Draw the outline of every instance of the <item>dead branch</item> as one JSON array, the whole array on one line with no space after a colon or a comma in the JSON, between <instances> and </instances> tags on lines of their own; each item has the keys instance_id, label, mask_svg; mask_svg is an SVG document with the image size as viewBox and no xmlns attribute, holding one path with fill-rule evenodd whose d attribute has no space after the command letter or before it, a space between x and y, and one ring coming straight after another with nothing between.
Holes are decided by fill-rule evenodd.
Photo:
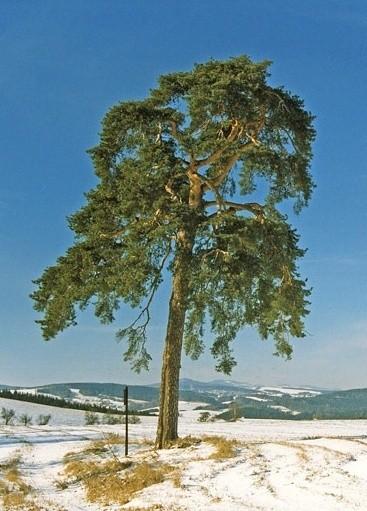
<instances>
[{"instance_id":1,"label":"dead branch","mask_svg":"<svg viewBox=\"0 0 367 511\"><path fill-rule=\"evenodd\" d=\"M150 320L150 306L152 302L156 292L159 286L162 272L166 262L171 252L171 244L168 244L167 250L162 259L157 272L155 279L154 279L150 289L150 294L147 301L146 305L142 309L138 316L136 318L125 330L136 328L141 328L144 332ZM143 316L145 316L145 320L142 324L137 327L136 326Z\"/></svg>"}]
</instances>

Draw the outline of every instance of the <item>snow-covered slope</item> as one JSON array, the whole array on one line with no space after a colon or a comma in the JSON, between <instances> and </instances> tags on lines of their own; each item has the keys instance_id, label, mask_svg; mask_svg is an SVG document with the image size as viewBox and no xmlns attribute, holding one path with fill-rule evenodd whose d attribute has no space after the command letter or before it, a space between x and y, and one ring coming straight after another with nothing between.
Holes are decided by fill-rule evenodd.
<instances>
[{"instance_id":1,"label":"snow-covered slope","mask_svg":"<svg viewBox=\"0 0 367 511\"><path fill-rule=\"evenodd\" d=\"M169 480L145 489L124 506L102 506L88 502L81 481L63 489L58 483L64 475L63 458L65 454L82 450L92 440L105 437L109 433L123 433L122 426L83 426L83 412L61 409L0 399L0 406L13 407L17 413L39 414L52 413L53 421L50 426L0 426L0 466L15 455L20 456L19 469L25 481L33 487L32 498L46 506L48 511L91 511L137 509L154 506L162 511L243 511L247 510L276 511L309 511L315 509L326 511L347 511L367 509L367 421L280 421L243 419L234 423L219 422L201 423L197 421L200 411L195 409L199 403L180 402L180 415L179 431L181 436L191 435L202 438L206 435L219 435L239 441L234 458L220 460L210 459L214 447L205 442L183 449L164 450L157 454L147 446L131 443L130 448L130 460L134 462L140 456L155 463L163 462L175 466L180 473L180 484L176 486ZM157 417L142 417L142 423L130 426L130 440L154 439ZM121 450L119 456L124 459Z\"/></svg>"},{"instance_id":2,"label":"snow-covered slope","mask_svg":"<svg viewBox=\"0 0 367 511\"><path fill-rule=\"evenodd\" d=\"M43 405L21 401L0 398L0 408L13 409L18 417L23 414L26 414L32 417L34 423L36 422L39 415L51 415L50 425L57 426L80 426L84 424L84 418L85 414L83 411L67 409Z\"/></svg>"},{"instance_id":3,"label":"snow-covered slope","mask_svg":"<svg viewBox=\"0 0 367 511\"><path fill-rule=\"evenodd\" d=\"M309 388L294 388L283 386L285 387L274 387L269 386L265 387L260 387L256 390L272 395L280 395L287 394L295 396L301 395L303 396L314 395L318 395L322 393L321 391L313 390Z\"/></svg>"},{"instance_id":4,"label":"snow-covered slope","mask_svg":"<svg viewBox=\"0 0 367 511\"><path fill-rule=\"evenodd\" d=\"M210 382L201 382L185 379L181 381L180 400L188 402L201 402L212 414L221 412L223 418L229 419L231 403L235 403L237 417L272 419L288 419L290 414L296 420L311 420L316 418L329 419L367 419L367 389L359 389L340 391L329 391L307 387L273 386L251 386L247 384L228 380L218 380ZM43 403L54 404L47 396L52 396L81 405L95 405L110 408L124 409L123 394L125 386L120 384L106 383L69 383L53 384L37 387L17 389L18 394L30 393L32 399L41 399ZM131 409L144 410L156 409L159 402L159 389L155 386L147 386L131 385L129 389L129 401Z\"/></svg>"}]
</instances>

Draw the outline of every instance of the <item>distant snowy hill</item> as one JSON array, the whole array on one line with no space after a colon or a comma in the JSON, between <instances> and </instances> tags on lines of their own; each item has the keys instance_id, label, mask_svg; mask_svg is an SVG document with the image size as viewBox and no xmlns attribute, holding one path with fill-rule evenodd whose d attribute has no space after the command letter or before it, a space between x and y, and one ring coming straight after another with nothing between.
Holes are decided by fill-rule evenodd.
<instances>
[{"instance_id":1,"label":"distant snowy hill","mask_svg":"<svg viewBox=\"0 0 367 511\"><path fill-rule=\"evenodd\" d=\"M270 386L259 386L228 380L216 380L208 382L201 382L190 379L181 379L180 384L180 401L190 403L201 403L200 409L214 413L219 417L227 420L236 417L285 419L298 420L302 419L306 420L310 419L367 418L367 389L358 389L343 391L335 391L318 389L310 387ZM79 382L44 385L30 388L12 388L24 393L60 397L68 401L76 403L85 403L123 409L123 392L126 385L111 383ZM156 409L159 403L159 386L155 385L129 385L129 401L131 409L142 410Z\"/></svg>"}]
</instances>

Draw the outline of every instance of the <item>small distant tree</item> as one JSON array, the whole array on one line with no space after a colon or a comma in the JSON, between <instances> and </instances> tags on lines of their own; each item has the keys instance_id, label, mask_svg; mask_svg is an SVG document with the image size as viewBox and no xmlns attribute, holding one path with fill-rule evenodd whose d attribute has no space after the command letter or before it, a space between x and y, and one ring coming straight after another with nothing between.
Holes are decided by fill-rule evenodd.
<instances>
[{"instance_id":1,"label":"small distant tree","mask_svg":"<svg viewBox=\"0 0 367 511\"><path fill-rule=\"evenodd\" d=\"M131 424L140 424L141 422L141 420L139 416L135 415L129 415L128 419L128 423ZM125 420L124 421L125 423Z\"/></svg>"},{"instance_id":2,"label":"small distant tree","mask_svg":"<svg viewBox=\"0 0 367 511\"><path fill-rule=\"evenodd\" d=\"M48 425L50 421L51 417L51 414L47 414L47 415L40 414L37 419L37 424L40 425Z\"/></svg>"},{"instance_id":3,"label":"small distant tree","mask_svg":"<svg viewBox=\"0 0 367 511\"><path fill-rule=\"evenodd\" d=\"M85 424L88 425L92 425L99 424L100 422L98 415L95 412L87 411L86 410L84 420L85 418Z\"/></svg>"},{"instance_id":4,"label":"small distant tree","mask_svg":"<svg viewBox=\"0 0 367 511\"><path fill-rule=\"evenodd\" d=\"M111 108L103 121L100 143L90 151L99 183L86 195L87 203L69 218L69 225L76 235L74 244L36 282L37 288L32 295L37 311L44 314L39 321L45 340L50 339L69 326L76 324L77 310L94 304L96 316L104 323L112 322L122 303L141 308L133 322L118 332L118 339L127 339L128 347L124 357L138 371L148 368L151 357L146 348L147 335L153 299L168 270L171 274L171 289L161 376L160 405L156 442L158 448L167 447L178 435L178 400L182 349L195 360L204 351L205 327L210 326L213 342L211 351L217 362L216 370L229 374L235 364L231 344L240 329L249 326L256 328L261 338L274 338L276 354L289 358L292 352L291 338L305 337L304 318L308 311L310 289L298 272L298 260L305 252L298 246L299 236L279 206L281 202L294 199L296 213L308 204L313 188L310 172L311 147L315 134L312 115L304 109L303 101L283 88L268 83L270 61L253 62L245 55L225 61L212 61L196 65L189 71L172 73L161 77L158 85L145 100L122 102Z\"/></svg>"},{"instance_id":5,"label":"small distant tree","mask_svg":"<svg viewBox=\"0 0 367 511\"><path fill-rule=\"evenodd\" d=\"M108 414L104 414L103 419L103 423L109 425L122 424L124 421L124 417L119 415Z\"/></svg>"},{"instance_id":6,"label":"small distant tree","mask_svg":"<svg viewBox=\"0 0 367 511\"><path fill-rule=\"evenodd\" d=\"M31 416L26 413L22 413L19 418L19 422L25 426L28 426L32 424L32 416Z\"/></svg>"},{"instance_id":7,"label":"small distant tree","mask_svg":"<svg viewBox=\"0 0 367 511\"><path fill-rule=\"evenodd\" d=\"M14 410L12 409L8 409L3 407L1 410L1 417L4 421L5 426L6 425L8 425L12 424L14 420L16 415Z\"/></svg>"},{"instance_id":8,"label":"small distant tree","mask_svg":"<svg viewBox=\"0 0 367 511\"><path fill-rule=\"evenodd\" d=\"M197 420L200 422L208 422L210 419L210 413L206 411L205 412L201 412Z\"/></svg>"}]
</instances>

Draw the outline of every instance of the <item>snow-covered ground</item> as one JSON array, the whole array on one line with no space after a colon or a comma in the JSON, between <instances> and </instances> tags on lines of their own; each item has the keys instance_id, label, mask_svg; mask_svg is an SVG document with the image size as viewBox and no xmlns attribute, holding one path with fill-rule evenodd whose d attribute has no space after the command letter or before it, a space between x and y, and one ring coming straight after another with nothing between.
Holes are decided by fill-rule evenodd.
<instances>
[{"instance_id":1,"label":"snow-covered ground","mask_svg":"<svg viewBox=\"0 0 367 511\"><path fill-rule=\"evenodd\" d=\"M316 509L324 511L347 511L367 509L367 420L333 421L288 421L243 419L237 422L201 423L197 421L200 411L194 409L200 404L180 402L180 436L219 435L239 441L234 457L221 460L209 459L214 447L205 441L187 448L160 451L158 456L151 452L152 447L131 443L129 459L133 460L144 452L144 456L177 466L181 474L179 487L175 486L171 480L146 488L126 505L105 507L87 502L82 484L75 484L63 489L57 483L64 475L63 457L66 453L82 451L91 440L102 438L111 432L123 434L124 426L84 426L84 412L66 410L29 403L0 399L0 407L13 408L17 414L27 413L33 416L51 413L52 418L49 426L0 426L0 466L19 453L21 474L34 491L34 498L45 505L48 510L85 511L118 510L162 505L161 510L229 511L253 510L292 511L310 511ZM142 417L142 424L130 425L131 441L154 438L157 417Z\"/></svg>"}]
</instances>

